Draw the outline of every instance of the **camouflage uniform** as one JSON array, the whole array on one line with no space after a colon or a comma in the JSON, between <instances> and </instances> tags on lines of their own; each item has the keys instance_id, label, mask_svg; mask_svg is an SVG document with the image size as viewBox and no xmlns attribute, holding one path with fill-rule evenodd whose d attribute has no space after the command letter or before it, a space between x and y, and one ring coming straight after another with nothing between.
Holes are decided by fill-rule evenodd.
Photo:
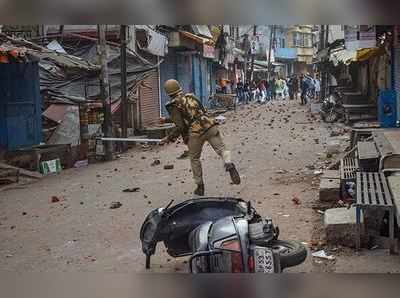
<instances>
[{"instance_id":1,"label":"camouflage uniform","mask_svg":"<svg viewBox=\"0 0 400 298\"><path fill-rule=\"evenodd\" d=\"M217 123L214 118L207 116L206 111L197 98L193 94L190 93L186 94L180 94L173 98L166 106L172 121L176 126L169 136L170 141L174 141L181 135L185 143L188 146L191 165L194 180L197 185L203 185L202 165L200 159L203 146L206 141L210 144L216 153L223 159L225 164L231 163L230 156L230 151L227 150L224 144L219 131L217 127L216 128Z\"/></svg>"}]
</instances>

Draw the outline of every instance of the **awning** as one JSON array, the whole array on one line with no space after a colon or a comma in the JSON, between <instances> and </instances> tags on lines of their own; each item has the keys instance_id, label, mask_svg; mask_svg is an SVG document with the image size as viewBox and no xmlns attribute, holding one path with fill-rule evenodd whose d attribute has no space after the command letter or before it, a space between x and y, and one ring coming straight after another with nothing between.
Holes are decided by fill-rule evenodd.
<instances>
[{"instance_id":1,"label":"awning","mask_svg":"<svg viewBox=\"0 0 400 298\"><path fill-rule=\"evenodd\" d=\"M337 52L339 47L343 49L339 49L339 51L342 50L343 50L344 44L344 39L337 39L326 47L316 53L315 57L318 62L320 62L326 59L328 59L331 57L328 57L330 53L335 52Z\"/></svg>"},{"instance_id":2,"label":"awning","mask_svg":"<svg viewBox=\"0 0 400 298\"><path fill-rule=\"evenodd\" d=\"M355 51L344 49L342 49L342 50L334 52L331 53L330 58L329 60L336 66L341 62L348 65L349 64L354 61L355 61L357 52Z\"/></svg>"},{"instance_id":3,"label":"awning","mask_svg":"<svg viewBox=\"0 0 400 298\"><path fill-rule=\"evenodd\" d=\"M191 27L194 33L197 35L203 36L203 37L211 39L213 38L213 36L210 31L207 25L191 25Z\"/></svg>"},{"instance_id":4,"label":"awning","mask_svg":"<svg viewBox=\"0 0 400 298\"><path fill-rule=\"evenodd\" d=\"M191 39L200 44L204 44L213 45L214 43L212 39L204 38L194 34L187 31L179 31L182 35L190 39Z\"/></svg>"},{"instance_id":5,"label":"awning","mask_svg":"<svg viewBox=\"0 0 400 298\"><path fill-rule=\"evenodd\" d=\"M321 61L325 59L323 58L327 58L329 54L329 48L325 48L321 50L316 54L316 57L315 55L316 60L320 62Z\"/></svg>"},{"instance_id":6,"label":"awning","mask_svg":"<svg viewBox=\"0 0 400 298\"><path fill-rule=\"evenodd\" d=\"M365 61L373 57L381 55L385 52L384 48L364 48L366 49L361 49L357 50L356 57L356 61L360 62Z\"/></svg>"},{"instance_id":7,"label":"awning","mask_svg":"<svg viewBox=\"0 0 400 298\"><path fill-rule=\"evenodd\" d=\"M256 60L255 59L254 64L262 67L268 67L268 61Z\"/></svg>"},{"instance_id":8,"label":"awning","mask_svg":"<svg viewBox=\"0 0 400 298\"><path fill-rule=\"evenodd\" d=\"M275 58L285 60L296 60L297 58L297 49L295 48L278 48L274 50Z\"/></svg>"},{"instance_id":9,"label":"awning","mask_svg":"<svg viewBox=\"0 0 400 298\"><path fill-rule=\"evenodd\" d=\"M255 60L254 67L254 71L259 71L257 72L263 71L267 72L268 70L268 62L266 61L256 61L258 62L257 64ZM276 62L271 62L272 69L273 68L286 66L285 65L284 63ZM251 67L251 63L248 64L249 70Z\"/></svg>"}]
</instances>

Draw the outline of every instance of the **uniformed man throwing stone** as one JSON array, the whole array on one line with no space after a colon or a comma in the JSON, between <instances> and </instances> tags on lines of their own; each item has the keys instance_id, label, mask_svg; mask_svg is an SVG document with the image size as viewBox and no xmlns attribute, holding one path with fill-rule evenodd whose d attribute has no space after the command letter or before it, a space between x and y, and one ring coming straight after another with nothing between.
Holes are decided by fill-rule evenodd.
<instances>
[{"instance_id":1,"label":"uniformed man throwing stone","mask_svg":"<svg viewBox=\"0 0 400 298\"><path fill-rule=\"evenodd\" d=\"M177 81L173 79L165 81L164 88L171 100L166 104L166 108L170 115L170 119L176 126L170 135L161 140L161 144L175 141L181 135L184 142L188 147L193 177L197 187L194 191L195 195L203 196L205 191L203 178L202 167L200 159L204 143L208 142L214 150L223 160L226 171L230 173L233 184L240 184L240 177L233 162L232 164L230 151L226 149L220 133L217 127L217 123L214 118L208 116L205 109L197 98L191 93L184 94L182 89Z\"/></svg>"}]
</instances>

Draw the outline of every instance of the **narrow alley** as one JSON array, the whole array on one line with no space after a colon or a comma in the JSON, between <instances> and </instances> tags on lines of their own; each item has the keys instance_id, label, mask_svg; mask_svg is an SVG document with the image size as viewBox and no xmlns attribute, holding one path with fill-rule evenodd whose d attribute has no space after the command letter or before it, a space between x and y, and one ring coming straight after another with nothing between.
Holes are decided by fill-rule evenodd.
<instances>
[{"instance_id":1,"label":"narrow alley","mask_svg":"<svg viewBox=\"0 0 400 298\"><path fill-rule=\"evenodd\" d=\"M49 177L31 185L1 192L0 209L0 267L6 270L19 271L77 271L144 272L144 260L139 239L139 230L144 218L152 209L164 206L172 199L178 202L192 197L193 184L188 160L176 159L187 149L182 143L148 147L139 145L112 162L95 164L86 168L65 170L61 174ZM206 197L237 197L252 201L256 209L264 216L270 215L280 228L282 239L291 239L300 241L308 247L312 246L313 229L321 225L322 215L312 209L318 199L319 178L315 171L330 164L331 160L327 159L324 147L330 129L296 101L279 101L272 104L240 106L236 112L232 111L225 113L226 123L220 126L226 141L231 148L242 178L242 185L230 185L229 176L225 174L221 161L208 145L203 155L206 190ZM288 271L295 272L330 271L343 272L395 272L400 268L389 255L376 258L365 255L354 257L354 253L347 255L338 256L335 266L327 269L313 264L311 256L301 265ZM154 256L152 272L186 272L185 259L175 260L163 253L159 253ZM117 201L123 205L119 208L110 210L110 204ZM164 165L173 165L173 169L164 169ZM163 250L163 245L158 245L158 251ZM137 188L130 192L122 192L128 189Z\"/></svg>"}]
</instances>

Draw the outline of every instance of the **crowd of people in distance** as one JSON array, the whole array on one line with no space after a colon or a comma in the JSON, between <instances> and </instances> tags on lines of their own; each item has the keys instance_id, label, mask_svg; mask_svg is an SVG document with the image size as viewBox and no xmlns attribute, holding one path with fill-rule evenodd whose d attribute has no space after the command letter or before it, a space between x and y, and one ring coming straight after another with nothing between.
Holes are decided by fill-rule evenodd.
<instances>
[{"instance_id":1,"label":"crowd of people in distance","mask_svg":"<svg viewBox=\"0 0 400 298\"><path fill-rule=\"evenodd\" d=\"M318 75L312 76L308 74L294 74L285 78L278 76L273 76L270 80L262 79L257 81L243 80L239 78L236 84L232 84L229 80L225 80L221 79L217 85L217 93L223 93L227 94L236 93L239 103L243 104L247 104L251 102L267 103L277 100L285 100L289 98L291 100L297 100L300 96L301 104L307 104L312 99L320 100L321 83ZM231 85L236 85L235 88Z\"/></svg>"}]
</instances>

